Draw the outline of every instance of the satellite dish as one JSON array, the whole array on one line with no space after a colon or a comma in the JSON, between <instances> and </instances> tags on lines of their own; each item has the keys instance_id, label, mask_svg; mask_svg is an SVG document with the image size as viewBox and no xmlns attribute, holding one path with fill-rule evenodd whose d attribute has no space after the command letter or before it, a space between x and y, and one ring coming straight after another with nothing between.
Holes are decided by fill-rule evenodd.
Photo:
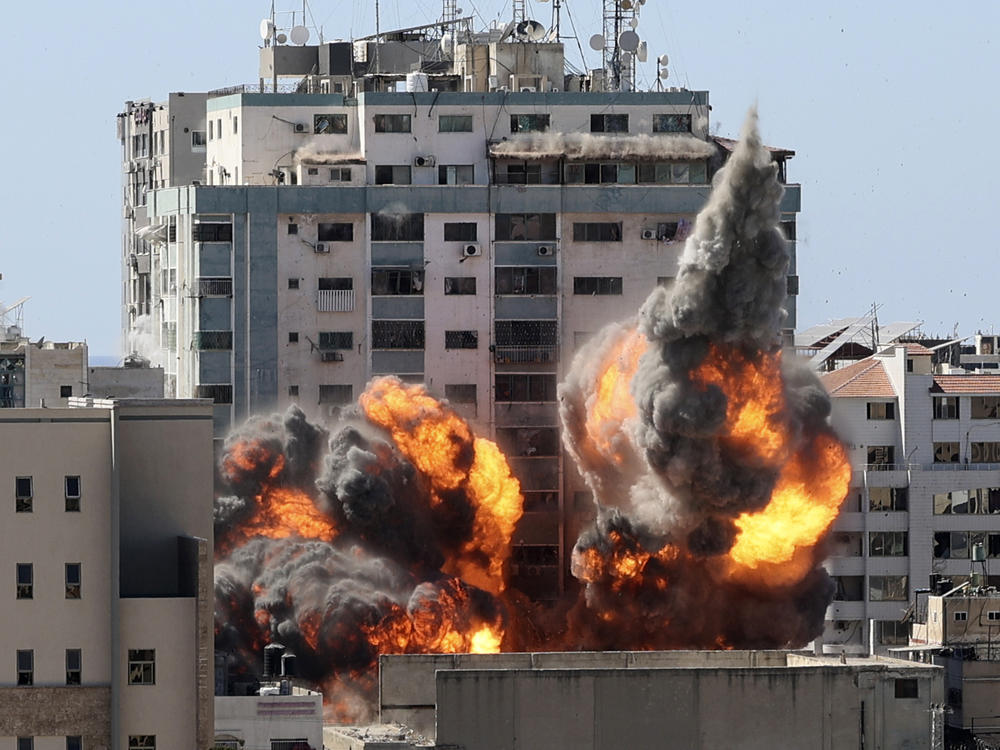
<instances>
[{"instance_id":1,"label":"satellite dish","mask_svg":"<svg viewBox=\"0 0 1000 750\"><path fill-rule=\"evenodd\" d=\"M278 33L276 37L276 42L279 44L285 44L288 39L286 34L282 33Z\"/></svg>"},{"instance_id":2,"label":"satellite dish","mask_svg":"<svg viewBox=\"0 0 1000 750\"><path fill-rule=\"evenodd\" d=\"M630 10L633 6L632 0L620 0L620 7L624 10Z\"/></svg>"},{"instance_id":3,"label":"satellite dish","mask_svg":"<svg viewBox=\"0 0 1000 750\"><path fill-rule=\"evenodd\" d=\"M274 23L269 19L264 19L260 21L259 30L260 35L263 40L268 40L274 35Z\"/></svg>"},{"instance_id":4,"label":"satellite dish","mask_svg":"<svg viewBox=\"0 0 1000 750\"><path fill-rule=\"evenodd\" d=\"M629 20L629 25L632 29L636 29L639 23L638 17L634 17Z\"/></svg>"},{"instance_id":5,"label":"satellite dish","mask_svg":"<svg viewBox=\"0 0 1000 750\"><path fill-rule=\"evenodd\" d=\"M637 50L640 40L638 35L635 31L627 30L619 34L618 41L619 46L626 51L633 52Z\"/></svg>"},{"instance_id":6,"label":"satellite dish","mask_svg":"<svg viewBox=\"0 0 1000 750\"><path fill-rule=\"evenodd\" d=\"M525 38L531 41L539 41L545 36L546 30L542 24L533 20L527 20L517 24L516 30L517 35Z\"/></svg>"},{"instance_id":7,"label":"satellite dish","mask_svg":"<svg viewBox=\"0 0 1000 750\"><path fill-rule=\"evenodd\" d=\"M594 34L589 41L589 45L592 49L596 51L600 51L604 49L605 45L604 38L601 34Z\"/></svg>"},{"instance_id":8,"label":"satellite dish","mask_svg":"<svg viewBox=\"0 0 1000 750\"><path fill-rule=\"evenodd\" d=\"M516 21L511 21L505 26L500 35L498 42L502 42L510 36L514 32L517 25Z\"/></svg>"},{"instance_id":9,"label":"satellite dish","mask_svg":"<svg viewBox=\"0 0 1000 750\"><path fill-rule=\"evenodd\" d=\"M657 59L658 64L661 66L666 66L669 62L669 58L667 54L661 54Z\"/></svg>"},{"instance_id":10,"label":"satellite dish","mask_svg":"<svg viewBox=\"0 0 1000 750\"><path fill-rule=\"evenodd\" d=\"M637 57L640 62L646 62L648 54L647 41L642 41L639 45L637 52Z\"/></svg>"},{"instance_id":11,"label":"satellite dish","mask_svg":"<svg viewBox=\"0 0 1000 750\"><path fill-rule=\"evenodd\" d=\"M658 77L662 80L666 80L669 76L669 70L666 68L662 68L659 70Z\"/></svg>"},{"instance_id":12,"label":"satellite dish","mask_svg":"<svg viewBox=\"0 0 1000 750\"><path fill-rule=\"evenodd\" d=\"M293 44L304 45L308 40L310 35L308 30L305 26L299 25L293 27L290 33L290 37Z\"/></svg>"}]
</instances>

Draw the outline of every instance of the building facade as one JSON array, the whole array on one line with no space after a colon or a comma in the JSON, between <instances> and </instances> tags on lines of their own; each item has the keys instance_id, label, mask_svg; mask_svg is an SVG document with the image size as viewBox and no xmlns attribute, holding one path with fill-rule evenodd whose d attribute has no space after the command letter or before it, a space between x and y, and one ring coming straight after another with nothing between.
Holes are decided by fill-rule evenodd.
<instances>
[{"instance_id":1,"label":"building facade","mask_svg":"<svg viewBox=\"0 0 1000 750\"><path fill-rule=\"evenodd\" d=\"M4 445L0 481L6 492L0 527L0 568L14 579L0 617L6 669L0 671L0 748L7 750L129 750L211 746L213 637L211 404L191 401L73 401L84 408L13 409L0 411L0 441Z\"/></svg>"},{"instance_id":2,"label":"building facade","mask_svg":"<svg viewBox=\"0 0 1000 750\"><path fill-rule=\"evenodd\" d=\"M974 546L981 544L988 569L1000 555L1000 376L954 368L936 374L931 364L932 351L918 344L899 344L839 370L825 374L822 379L833 400L832 423L848 445L854 471L850 492L830 539L832 556L827 565L837 584L836 599L828 611L824 641L836 648L862 649L870 646L866 621L876 620L875 647L906 644L910 626L902 618L917 590L927 587L932 574L950 579L956 584L969 579ZM995 584L998 580L986 570L987 580Z\"/></svg>"}]
</instances>

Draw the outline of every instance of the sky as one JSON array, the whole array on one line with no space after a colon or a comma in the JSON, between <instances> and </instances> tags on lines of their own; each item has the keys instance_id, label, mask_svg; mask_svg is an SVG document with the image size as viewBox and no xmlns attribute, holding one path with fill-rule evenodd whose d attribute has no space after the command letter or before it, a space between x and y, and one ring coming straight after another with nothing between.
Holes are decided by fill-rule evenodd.
<instances>
[{"instance_id":1,"label":"sky","mask_svg":"<svg viewBox=\"0 0 1000 750\"><path fill-rule=\"evenodd\" d=\"M1000 252L1000 224L995 219L1000 158L986 136L999 120L1000 51L991 37L1000 26L1000 3L906 3L839 2L820 9L815 3L719 0L707 4L650 0L642 7L638 32L648 42L650 62L640 68L639 89L650 89L656 74L652 59L669 54L670 84L710 91L712 132L735 137L748 108L757 103L765 142L795 151L787 178L802 185L802 211L798 224L799 329L833 318L861 316L876 302L880 321L919 320L929 336L1000 329L1000 311L995 304ZM7 104L0 120L0 156L9 169L0 187L0 299L8 304L28 295L24 327L29 337L89 342L91 356L120 356L120 147L115 134L115 116L129 99L163 99L171 91L198 91L257 81L258 22L270 12L270 0L180 0L151 4L106 0L78 3L40 1L6 6L5 38L0 48ZM311 0L309 23L322 27L327 40L374 33L374 4L368 0ZM562 34L578 35L588 68L601 63L586 41L601 30L601 4L595 0L563 0ZM382 30L430 23L440 16L441 6L429 0L380 0ZM457 0L481 24L511 18L510 0ZM552 4L526 0L527 15L549 26ZM569 62L584 68L576 39L564 39ZM302 2L276 0L276 9L301 12Z\"/></svg>"}]
</instances>

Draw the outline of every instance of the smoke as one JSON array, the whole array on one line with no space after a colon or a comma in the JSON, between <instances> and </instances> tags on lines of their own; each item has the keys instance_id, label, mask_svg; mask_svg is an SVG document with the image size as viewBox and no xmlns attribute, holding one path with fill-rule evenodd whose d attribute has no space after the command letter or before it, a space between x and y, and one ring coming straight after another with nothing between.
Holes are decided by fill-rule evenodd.
<instances>
[{"instance_id":1,"label":"smoke","mask_svg":"<svg viewBox=\"0 0 1000 750\"><path fill-rule=\"evenodd\" d=\"M152 315L139 315L132 320L126 335L125 346L126 350L125 354L137 353L149 361L153 367L163 367L162 350L159 345L159 338L155 329L155 324Z\"/></svg>"},{"instance_id":2,"label":"smoke","mask_svg":"<svg viewBox=\"0 0 1000 750\"><path fill-rule=\"evenodd\" d=\"M296 148L293 159L296 164L306 163L311 164L342 164L354 162L363 163L364 155L357 150L345 151L331 150L327 141L320 139L314 139Z\"/></svg>"},{"instance_id":3,"label":"smoke","mask_svg":"<svg viewBox=\"0 0 1000 750\"><path fill-rule=\"evenodd\" d=\"M714 156L716 152L714 145L690 134L643 134L621 135L549 132L540 133L515 134L503 141L490 146L492 156L523 159L551 158L556 156L571 159L649 159L653 160L686 159L704 159Z\"/></svg>"}]
</instances>

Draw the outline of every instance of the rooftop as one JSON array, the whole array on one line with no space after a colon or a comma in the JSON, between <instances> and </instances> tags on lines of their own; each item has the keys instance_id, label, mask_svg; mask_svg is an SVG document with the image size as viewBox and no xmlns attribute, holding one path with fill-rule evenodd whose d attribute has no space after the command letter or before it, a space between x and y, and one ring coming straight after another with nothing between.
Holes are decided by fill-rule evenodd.
<instances>
[{"instance_id":1,"label":"rooftop","mask_svg":"<svg viewBox=\"0 0 1000 750\"><path fill-rule=\"evenodd\" d=\"M897 395L889 379L882 362L873 358L867 358L846 367L820 375L821 381L830 395L836 397L846 397L871 396L885 398L893 398Z\"/></svg>"}]
</instances>

